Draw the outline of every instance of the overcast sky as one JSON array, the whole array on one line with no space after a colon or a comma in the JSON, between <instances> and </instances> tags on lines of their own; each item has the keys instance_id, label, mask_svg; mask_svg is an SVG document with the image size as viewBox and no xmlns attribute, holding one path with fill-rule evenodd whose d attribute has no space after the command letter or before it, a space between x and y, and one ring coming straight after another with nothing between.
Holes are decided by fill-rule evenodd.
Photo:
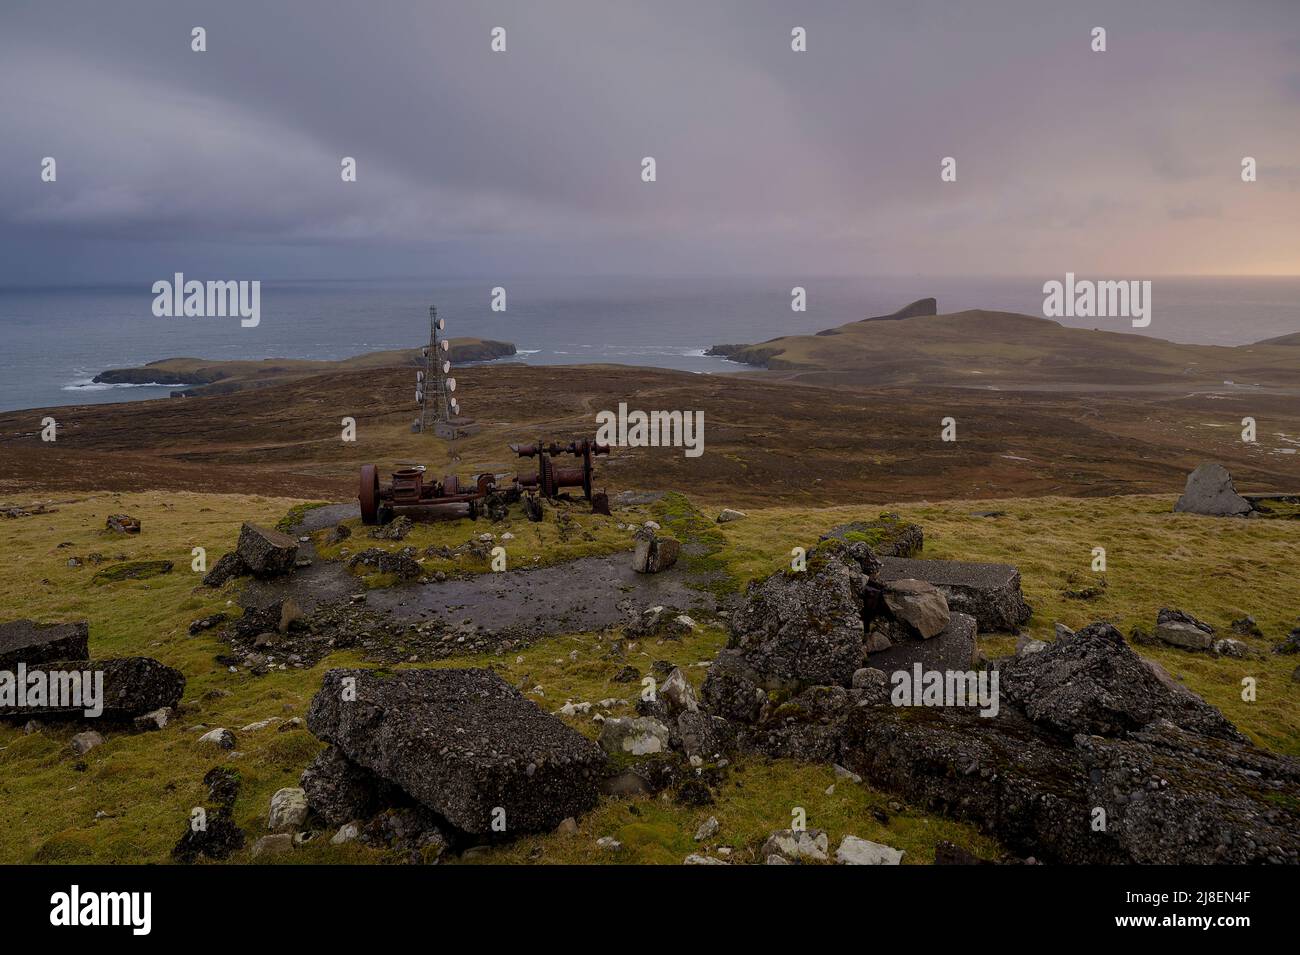
<instances>
[{"instance_id":1,"label":"overcast sky","mask_svg":"<svg viewBox=\"0 0 1300 955\"><path fill-rule=\"evenodd\" d=\"M0 24L0 283L148 282L180 270L205 279L628 273L998 275L1245 273L1300 274L1300 0L833 2L562 0L445 3L432 0L128 0L81 2L3 0ZM1258 159L1259 182L1243 184L1239 166L1244 155ZM941 157L957 158L957 183L940 182ZM356 157L359 182L341 182L341 157ZM42 157L56 157L58 182L40 182ZM641 157L656 157L658 182L641 182ZM507 29L507 53L490 52L490 29ZM790 51L792 27L807 28L808 52ZM1108 52L1090 51L1092 27L1106 27ZM206 27L208 52L191 52L192 27Z\"/></svg>"}]
</instances>

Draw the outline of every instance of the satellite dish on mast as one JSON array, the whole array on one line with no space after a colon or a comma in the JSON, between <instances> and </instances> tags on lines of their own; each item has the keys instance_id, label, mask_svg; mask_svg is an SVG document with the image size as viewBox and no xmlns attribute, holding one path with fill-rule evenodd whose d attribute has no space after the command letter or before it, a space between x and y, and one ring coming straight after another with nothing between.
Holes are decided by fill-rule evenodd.
<instances>
[{"instance_id":1,"label":"satellite dish on mast","mask_svg":"<svg viewBox=\"0 0 1300 955\"><path fill-rule=\"evenodd\" d=\"M456 389L456 380L453 378L447 378L446 383L449 391L453 393Z\"/></svg>"}]
</instances>

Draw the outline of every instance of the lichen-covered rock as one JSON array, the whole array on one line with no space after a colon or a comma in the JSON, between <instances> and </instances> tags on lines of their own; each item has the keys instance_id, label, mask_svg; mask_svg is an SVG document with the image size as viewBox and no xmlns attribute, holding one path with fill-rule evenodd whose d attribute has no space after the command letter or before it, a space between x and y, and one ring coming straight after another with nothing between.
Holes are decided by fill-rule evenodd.
<instances>
[{"instance_id":1,"label":"lichen-covered rock","mask_svg":"<svg viewBox=\"0 0 1300 955\"><path fill-rule=\"evenodd\" d=\"M664 752L669 749L670 731L666 725L651 717L607 718L602 724L599 740L601 748L611 755L626 755L641 756Z\"/></svg>"},{"instance_id":2,"label":"lichen-covered rock","mask_svg":"<svg viewBox=\"0 0 1300 955\"><path fill-rule=\"evenodd\" d=\"M232 812L240 786L240 777L235 771L216 766L205 775L204 782L209 788L209 804L196 812L192 811L187 820L186 830L172 850L172 856L178 862L193 863L199 855L216 860L225 859L244 846L245 834L234 822Z\"/></svg>"},{"instance_id":3,"label":"lichen-covered rock","mask_svg":"<svg viewBox=\"0 0 1300 955\"><path fill-rule=\"evenodd\" d=\"M86 659L89 655L88 642L88 623L84 621L63 623L42 624L26 619L20 619L0 623L0 670L15 671L20 661L30 668L49 661Z\"/></svg>"},{"instance_id":4,"label":"lichen-covered rock","mask_svg":"<svg viewBox=\"0 0 1300 955\"><path fill-rule=\"evenodd\" d=\"M674 716L683 712L695 712L698 708L698 702L693 688L679 667L674 667L667 678L658 689L658 697L666 704L668 714Z\"/></svg>"},{"instance_id":5,"label":"lichen-covered rock","mask_svg":"<svg viewBox=\"0 0 1300 955\"><path fill-rule=\"evenodd\" d=\"M502 809L508 833L550 831L565 817L579 815L595 805L606 758L598 746L541 709L487 669L406 670L394 672L338 668L327 673L307 716L308 728L320 738L337 746L350 760L392 784L466 833L490 833L496 809Z\"/></svg>"},{"instance_id":6,"label":"lichen-covered rock","mask_svg":"<svg viewBox=\"0 0 1300 955\"><path fill-rule=\"evenodd\" d=\"M296 831L305 823L308 813L308 805L306 795L302 788L294 787L285 787L276 791L271 798L268 815L267 828L273 831Z\"/></svg>"},{"instance_id":7,"label":"lichen-covered rock","mask_svg":"<svg viewBox=\"0 0 1300 955\"><path fill-rule=\"evenodd\" d=\"M688 757L696 757L705 761L715 761L721 758L727 758L736 748L735 732L728 720L697 711L681 713L677 718L672 742Z\"/></svg>"},{"instance_id":8,"label":"lichen-covered rock","mask_svg":"<svg viewBox=\"0 0 1300 955\"><path fill-rule=\"evenodd\" d=\"M1000 667L1001 692L1021 707L1029 718L1058 733L1112 736L1138 729L1158 720L1166 720L1189 731L1244 743L1246 739L1220 712L1189 691L1166 685L1125 642L1121 633L1109 624L1095 623L1077 631L1069 641L1054 643L1040 652L1013 659Z\"/></svg>"},{"instance_id":9,"label":"lichen-covered rock","mask_svg":"<svg viewBox=\"0 0 1300 955\"><path fill-rule=\"evenodd\" d=\"M247 522L242 525L236 549L238 555L251 575L264 579L279 576L290 572L295 567L299 546L295 539L281 532Z\"/></svg>"},{"instance_id":10,"label":"lichen-covered rock","mask_svg":"<svg viewBox=\"0 0 1300 955\"><path fill-rule=\"evenodd\" d=\"M889 846L863 839L853 835L845 835L836 852L836 862L843 865L899 865L905 853Z\"/></svg>"}]
</instances>

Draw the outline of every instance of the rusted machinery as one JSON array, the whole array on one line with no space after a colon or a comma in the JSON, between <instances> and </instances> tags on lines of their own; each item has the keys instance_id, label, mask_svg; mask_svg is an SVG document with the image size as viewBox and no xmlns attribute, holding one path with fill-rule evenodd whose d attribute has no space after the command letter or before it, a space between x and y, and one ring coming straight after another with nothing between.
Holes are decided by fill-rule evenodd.
<instances>
[{"instance_id":1,"label":"rusted machinery","mask_svg":"<svg viewBox=\"0 0 1300 955\"><path fill-rule=\"evenodd\" d=\"M517 482L520 487L528 490L537 489L544 497L553 498L564 488L582 488L585 500L592 500L592 481L594 473L593 456L610 454L610 447L585 438L564 445L554 442L544 445L540 441L527 445L511 444L510 449L522 458L538 457L538 471L536 477L518 477ZM568 454L582 459L581 467L557 467L553 459L557 456Z\"/></svg>"},{"instance_id":2,"label":"rusted machinery","mask_svg":"<svg viewBox=\"0 0 1300 955\"><path fill-rule=\"evenodd\" d=\"M394 508L458 504L467 504L471 519L478 516L480 502L495 489L496 475L480 473L472 486L462 487L458 477L453 474L444 476L443 481L426 481L424 467L406 467L393 472L391 482L384 486L380 482L377 468L372 463L361 467L359 493L362 522L369 525L387 523Z\"/></svg>"},{"instance_id":3,"label":"rusted machinery","mask_svg":"<svg viewBox=\"0 0 1300 955\"><path fill-rule=\"evenodd\" d=\"M368 525L388 523L395 508L464 504L471 519L477 518L492 494L518 495L526 491L535 491L548 498L553 498L566 488L582 488L585 500L593 501L594 456L610 453L610 447L585 438L564 444L556 442L509 446L519 457L538 458L537 476L519 476L509 481L502 475L487 473L476 475L472 484L462 484L456 474L445 475L441 481L427 481L424 467L406 467L392 472L390 484L382 484L374 464L362 465L358 494L362 519ZM557 467L554 459L562 454L581 458L581 466ZM608 513L608 505L601 495L596 495L600 513Z\"/></svg>"}]
</instances>

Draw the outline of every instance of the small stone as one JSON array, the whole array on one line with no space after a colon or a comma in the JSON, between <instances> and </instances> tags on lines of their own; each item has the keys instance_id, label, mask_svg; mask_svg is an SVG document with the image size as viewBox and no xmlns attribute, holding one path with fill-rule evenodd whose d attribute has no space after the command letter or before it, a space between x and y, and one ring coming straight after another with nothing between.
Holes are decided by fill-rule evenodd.
<instances>
[{"instance_id":1,"label":"small stone","mask_svg":"<svg viewBox=\"0 0 1300 955\"><path fill-rule=\"evenodd\" d=\"M715 521L718 523L726 523L747 517L746 513L741 511L729 508L724 508L719 514Z\"/></svg>"},{"instance_id":2,"label":"small stone","mask_svg":"<svg viewBox=\"0 0 1300 955\"><path fill-rule=\"evenodd\" d=\"M359 836L360 828L357 822L350 822L341 826L335 834L330 840L331 845L339 845L356 840Z\"/></svg>"},{"instance_id":3,"label":"small stone","mask_svg":"<svg viewBox=\"0 0 1300 955\"><path fill-rule=\"evenodd\" d=\"M613 837L605 836L596 840L596 845L603 850L614 852L622 849L622 843Z\"/></svg>"},{"instance_id":4,"label":"small stone","mask_svg":"<svg viewBox=\"0 0 1300 955\"><path fill-rule=\"evenodd\" d=\"M173 710L168 707L161 707L136 717L133 722L136 729L142 731L156 731L165 728L168 724L173 714Z\"/></svg>"},{"instance_id":5,"label":"small stone","mask_svg":"<svg viewBox=\"0 0 1300 955\"><path fill-rule=\"evenodd\" d=\"M264 856L281 854L292 851L294 843L292 834L287 833L279 833L261 837L253 844L251 852L254 859Z\"/></svg>"},{"instance_id":6,"label":"small stone","mask_svg":"<svg viewBox=\"0 0 1300 955\"><path fill-rule=\"evenodd\" d=\"M236 739L234 733L227 729L218 727L207 732L199 738L198 742L217 746L223 749L229 750L233 750L236 744Z\"/></svg>"},{"instance_id":7,"label":"small stone","mask_svg":"<svg viewBox=\"0 0 1300 955\"><path fill-rule=\"evenodd\" d=\"M555 831L557 834L569 836L577 834L579 830L577 820L573 817L567 817L560 822Z\"/></svg>"},{"instance_id":8,"label":"small stone","mask_svg":"<svg viewBox=\"0 0 1300 955\"><path fill-rule=\"evenodd\" d=\"M901 863L904 852L885 845L862 839L852 835L845 835L836 853L836 862L843 865L897 865Z\"/></svg>"},{"instance_id":9,"label":"small stone","mask_svg":"<svg viewBox=\"0 0 1300 955\"><path fill-rule=\"evenodd\" d=\"M694 841L698 842L713 838L720 831L720 825L716 817L710 815L697 829L694 835Z\"/></svg>"},{"instance_id":10,"label":"small stone","mask_svg":"<svg viewBox=\"0 0 1300 955\"><path fill-rule=\"evenodd\" d=\"M70 743L72 750L78 755L83 755L92 749L104 743L105 739L101 734L95 731L85 731L72 736Z\"/></svg>"},{"instance_id":11,"label":"small stone","mask_svg":"<svg viewBox=\"0 0 1300 955\"><path fill-rule=\"evenodd\" d=\"M784 829L772 833L762 847L761 854L770 858L773 855L780 856L791 862L824 862L828 860L828 835L822 830L800 830Z\"/></svg>"},{"instance_id":12,"label":"small stone","mask_svg":"<svg viewBox=\"0 0 1300 955\"><path fill-rule=\"evenodd\" d=\"M684 864L689 865L727 865L731 864L722 860L694 853L687 856L684 860Z\"/></svg>"},{"instance_id":13,"label":"small stone","mask_svg":"<svg viewBox=\"0 0 1300 955\"><path fill-rule=\"evenodd\" d=\"M271 798L267 826L272 831L296 830L306 821L308 810L308 805L305 790L298 787L286 787L277 791Z\"/></svg>"}]
</instances>

